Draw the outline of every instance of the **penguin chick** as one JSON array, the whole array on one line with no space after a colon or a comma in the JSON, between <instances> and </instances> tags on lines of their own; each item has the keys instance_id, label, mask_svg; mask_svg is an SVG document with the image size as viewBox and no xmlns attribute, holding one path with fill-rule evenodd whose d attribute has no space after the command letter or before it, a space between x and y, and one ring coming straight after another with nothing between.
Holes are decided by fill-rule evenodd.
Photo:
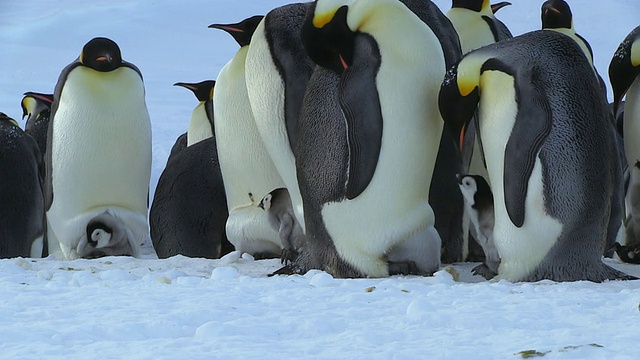
<instances>
[{"instance_id":1,"label":"penguin chick","mask_svg":"<svg viewBox=\"0 0 640 360\"><path fill-rule=\"evenodd\" d=\"M488 280L497 275L500 262L500 258L493 239L494 215L493 195L488 183L482 176L474 175L457 175L459 186L465 200L465 208L474 227L477 235L476 239L483 249L485 254L485 262L471 270L476 275L481 275Z\"/></svg>"},{"instance_id":2,"label":"penguin chick","mask_svg":"<svg viewBox=\"0 0 640 360\"><path fill-rule=\"evenodd\" d=\"M629 246L619 244L618 242L615 242L611 249L615 251L618 256L620 260L626 263L636 264L640 264L640 247L636 246L629 245Z\"/></svg>"},{"instance_id":3,"label":"penguin chick","mask_svg":"<svg viewBox=\"0 0 640 360\"><path fill-rule=\"evenodd\" d=\"M294 214L292 204L288 190L285 188L277 188L264 196L258 206L267 212L269 224L277 231L282 242L283 248L281 258L281 263L286 264L295 261L301 251L306 243L306 237Z\"/></svg>"},{"instance_id":4,"label":"penguin chick","mask_svg":"<svg viewBox=\"0 0 640 360\"><path fill-rule=\"evenodd\" d=\"M108 211L105 212L91 219L86 226L86 234L82 236L77 247L77 252L80 257L87 258L96 258L106 256L119 256L126 255L138 257L138 247L134 243L134 236L121 220L117 218Z\"/></svg>"}]
</instances>

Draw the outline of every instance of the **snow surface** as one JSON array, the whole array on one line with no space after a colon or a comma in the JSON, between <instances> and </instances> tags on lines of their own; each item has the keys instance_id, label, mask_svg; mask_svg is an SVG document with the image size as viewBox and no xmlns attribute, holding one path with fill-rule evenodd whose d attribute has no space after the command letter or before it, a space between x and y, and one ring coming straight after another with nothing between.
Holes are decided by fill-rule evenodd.
<instances>
[{"instance_id":1,"label":"snow surface","mask_svg":"<svg viewBox=\"0 0 640 360\"><path fill-rule=\"evenodd\" d=\"M191 259L180 256L158 261L147 247L146 259L108 257L94 260L56 261L49 259L0 259L0 359L105 359L324 358L411 359L520 358L524 357L638 359L635 347L640 329L640 281L593 283L588 282L558 283L547 281L532 283L487 282L470 274L473 263L448 265L432 277L396 276L386 279L335 279L323 272L313 271L303 276L265 277L280 266L278 260L256 260L233 253L220 260ZM152 193L176 137L186 130L191 112L197 103L191 91L170 86L177 81L195 82L214 78L238 48L232 38L220 30L207 29L209 23L233 23L289 2L272 0L161 1L139 0L80 1L0 0L0 110L19 121L21 94L27 91L52 92L61 69L76 58L85 42L96 36L109 36L120 45L124 59L137 65L144 75L149 109L153 124L153 150ZM608 84L607 67L615 49L626 35L640 23L640 3L636 0L570 0L576 30L589 41L595 52L595 66ZM515 35L540 28L540 1L510 0L514 4L497 13ZM640 267L607 260L612 266L640 277ZM435 2L446 12L451 1L439 0Z\"/></svg>"}]
</instances>

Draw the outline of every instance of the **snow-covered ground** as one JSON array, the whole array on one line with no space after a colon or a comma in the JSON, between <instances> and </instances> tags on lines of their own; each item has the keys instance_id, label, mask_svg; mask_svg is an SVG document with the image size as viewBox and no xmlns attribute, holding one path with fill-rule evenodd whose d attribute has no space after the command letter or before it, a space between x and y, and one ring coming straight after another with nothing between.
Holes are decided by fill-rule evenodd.
<instances>
[{"instance_id":1,"label":"snow-covered ground","mask_svg":"<svg viewBox=\"0 0 640 360\"><path fill-rule=\"evenodd\" d=\"M278 260L233 259L209 260L178 257L159 261L149 256L145 259L115 258L61 262L48 259L0 259L0 359L57 359L116 358L139 359L320 358L427 358L446 359L523 357L637 359L635 347L640 329L640 281L619 282L533 283L486 282L469 274L474 264L454 264L430 277L397 276L386 279L337 280L322 272L312 272L304 276L265 277L279 266ZM27 91L52 92L61 69L78 56L83 45L94 36L108 36L120 45L124 59L137 65L144 75L148 106L153 122L153 151L152 194L175 138L186 129L196 99L190 92L171 84L213 79L238 48L228 33L206 28L210 23L232 23L269 10L288 1L268 0L163 1L139 0L85 1L1 0L0 13L0 110L19 121L21 94ZM570 0L576 30L592 43L596 66L608 84L608 64L619 43L640 21L640 3L636 0ZM515 35L540 28L540 1L512 0L513 5L497 13ZM612 266L640 277L640 267L611 261ZM439 0L435 2L446 12L451 1Z\"/></svg>"}]
</instances>

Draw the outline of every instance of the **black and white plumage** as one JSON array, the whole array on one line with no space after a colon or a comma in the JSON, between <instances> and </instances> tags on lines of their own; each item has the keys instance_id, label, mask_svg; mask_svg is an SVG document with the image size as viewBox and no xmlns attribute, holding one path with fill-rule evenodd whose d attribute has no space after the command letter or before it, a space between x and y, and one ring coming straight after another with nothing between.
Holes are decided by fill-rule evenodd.
<instances>
[{"instance_id":1,"label":"black and white plumage","mask_svg":"<svg viewBox=\"0 0 640 360\"><path fill-rule=\"evenodd\" d=\"M472 270L474 274L481 275L487 279L491 279L498 273L498 269L500 262L500 258L493 239L493 230L495 221L494 212L493 195L489 185L483 177L476 175L458 175L458 184L461 192L465 200L465 207L471 222L475 229L476 237L477 242L481 245L485 255L485 262Z\"/></svg>"},{"instance_id":2,"label":"black and white plumage","mask_svg":"<svg viewBox=\"0 0 640 360\"><path fill-rule=\"evenodd\" d=\"M44 157L46 151L47 135L51 112L51 107L53 100L53 94L47 94L32 92L26 92L21 102L21 106L23 111L23 118L28 116L25 126L25 132L33 137L37 141L40 152Z\"/></svg>"},{"instance_id":3,"label":"black and white plumage","mask_svg":"<svg viewBox=\"0 0 640 360\"><path fill-rule=\"evenodd\" d=\"M613 188L612 140L608 104L590 64L574 40L557 32L541 30L529 33L481 48L466 55L459 64L447 73L440 94L440 108L444 118L456 133L462 133L478 107L480 126L494 200L495 219L494 240L501 258L498 276L511 281L536 281L542 279L561 281L623 279L633 278L602 263Z\"/></svg>"},{"instance_id":4,"label":"black and white plumage","mask_svg":"<svg viewBox=\"0 0 640 360\"><path fill-rule=\"evenodd\" d=\"M306 239L303 231L295 216L288 190L285 188L276 188L265 196L257 206L266 211L268 215L268 220L273 229L277 231L282 242L282 251L281 262L285 265L295 260L306 244Z\"/></svg>"}]
</instances>

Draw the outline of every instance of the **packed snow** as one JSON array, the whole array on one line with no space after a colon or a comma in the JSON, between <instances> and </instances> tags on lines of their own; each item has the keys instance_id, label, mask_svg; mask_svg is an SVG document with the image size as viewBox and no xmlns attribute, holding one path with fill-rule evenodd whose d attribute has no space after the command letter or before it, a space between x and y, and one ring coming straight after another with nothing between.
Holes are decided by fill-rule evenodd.
<instances>
[{"instance_id":1,"label":"packed snow","mask_svg":"<svg viewBox=\"0 0 640 360\"><path fill-rule=\"evenodd\" d=\"M116 358L139 359L319 358L442 359L487 358L579 358L636 359L637 336L640 332L640 281L554 283L548 280L535 283L488 282L470 273L475 263L445 265L433 277L395 276L385 279L336 279L318 270L305 275L266 277L280 266L279 260L254 260L249 256L232 253L219 260L192 259L180 256L158 261L147 243L144 258L110 257L92 260L58 261L51 259L0 259L0 359L57 359ZM24 91L52 92L61 69L76 58L87 41L96 36L106 36L118 42L124 59L137 65L144 75L148 107L153 125L153 165L150 185L152 193L176 137L185 131L192 111L197 102L192 93L171 84L213 79L238 48L236 42L225 32L206 28L211 23L233 23L288 2L279 0L154 1L146 0L112 0L108 2L70 0L48 1L3 0L0 5L0 110L21 122L20 100ZM606 82L609 61L622 39L640 23L640 3L635 0L570 0L576 31L589 41L595 54L595 65ZM540 1L512 0L513 5L500 10L497 15L515 35L540 28ZM640 277L640 267L606 259L608 265ZM446 12L451 1L439 0L435 2Z\"/></svg>"}]
</instances>

